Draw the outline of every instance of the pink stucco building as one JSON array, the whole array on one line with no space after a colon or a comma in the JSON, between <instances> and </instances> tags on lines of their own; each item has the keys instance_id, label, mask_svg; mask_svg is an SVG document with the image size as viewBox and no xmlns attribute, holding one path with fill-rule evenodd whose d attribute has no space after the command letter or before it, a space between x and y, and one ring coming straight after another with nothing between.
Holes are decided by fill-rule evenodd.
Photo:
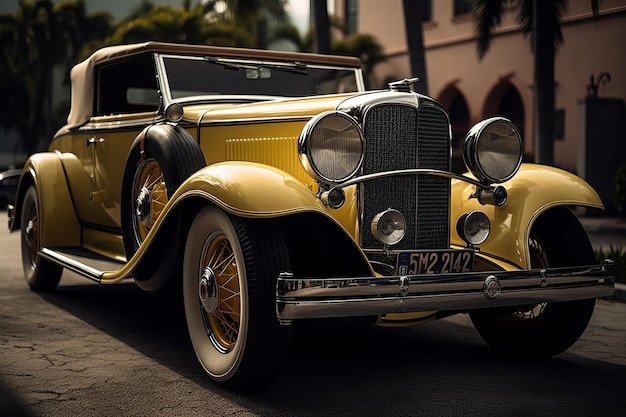
<instances>
[{"instance_id":1,"label":"pink stucco building","mask_svg":"<svg viewBox=\"0 0 626 417\"><path fill-rule=\"evenodd\" d=\"M462 140L468 127L482 118L496 114L505 115L515 122L523 133L526 154L532 155L534 151L533 80L533 58L528 41L522 34L516 21L519 9L516 1L510 1L509 9L492 42L490 49L482 61L477 59L470 0L429 0L429 17L423 26L429 93L449 108L455 131L455 142ZM594 20L590 0L570 0L561 25L565 42L558 51L555 62L557 124L558 136L555 142L554 164L571 171L580 171L578 153L581 131L580 114L581 100L586 97L590 76L606 72L610 73L611 81L599 86L599 96L626 100L626 0L603 0L600 4L600 17ZM420 75L410 73L402 0L335 0L334 13L350 23L353 31L372 34L382 44L387 60L376 66L371 85L374 89L384 87L388 80ZM617 141L625 142L623 130Z\"/></svg>"}]
</instances>

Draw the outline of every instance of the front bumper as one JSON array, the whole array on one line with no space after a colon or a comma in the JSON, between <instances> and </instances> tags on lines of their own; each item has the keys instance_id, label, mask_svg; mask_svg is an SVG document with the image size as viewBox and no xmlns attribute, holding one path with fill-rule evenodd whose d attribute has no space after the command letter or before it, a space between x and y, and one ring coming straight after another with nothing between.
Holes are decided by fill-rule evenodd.
<instances>
[{"instance_id":1,"label":"front bumper","mask_svg":"<svg viewBox=\"0 0 626 417\"><path fill-rule=\"evenodd\" d=\"M556 302L612 296L614 287L614 266L611 260L599 265L508 271L496 271L427 275L339 278L298 278L289 273L280 274L277 283L277 316L280 321L287 324L293 319L361 316L424 311L462 311L472 309L536 304L546 302Z\"/></svg>"}]
</instances>

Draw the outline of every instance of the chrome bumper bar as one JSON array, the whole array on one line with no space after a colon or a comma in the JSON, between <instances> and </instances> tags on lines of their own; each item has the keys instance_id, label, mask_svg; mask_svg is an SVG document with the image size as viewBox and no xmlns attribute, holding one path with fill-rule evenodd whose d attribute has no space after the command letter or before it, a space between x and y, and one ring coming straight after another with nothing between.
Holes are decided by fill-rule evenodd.
<instances>
[{"instance_id":1,"label":"chrome bumper bar","mask_svg":"<svg viewBox=\"0 0 626 417\"><path fill-rule=\"evenodd\" d=\"M460 311L472 309L535 304L545 302L555 302L612 296L614 285L614 266L612 260L599 265L510 271L490 271L432 275L338 278L298 278L289 273L280 274L277 283L277 318L286 324L295 319L357 316L424 311Z\"/></svg>"}]
</instances>

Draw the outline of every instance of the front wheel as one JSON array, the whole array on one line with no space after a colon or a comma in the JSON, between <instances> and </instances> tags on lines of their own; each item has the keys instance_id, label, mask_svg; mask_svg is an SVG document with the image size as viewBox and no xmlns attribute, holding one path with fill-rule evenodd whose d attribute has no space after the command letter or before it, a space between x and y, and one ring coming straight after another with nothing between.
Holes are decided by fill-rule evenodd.
<instances>
[{"instance_id":1,"label":"front wheel","mask_svg":"<svg viewBox=\"0 0 626 417\"><path fill-rule=\"evenodd\" d=\"M216 382L233 389L248 389L258 385L263 385L276 374L280 366L286 359L291 328L280 325L276 317L275 296L276 279L288 266L288 258L285 244L280 232L269 225L267 220L249 220L245 222L228 215L216 207L211 206L203 209L197 214L189 232L185 248L183 286L185 312L189 333L197 358L207 374Z\"/></svg>"},{"instance_id":2,"label":"front wheel","mask_svg":"<svg viewBox=\"0 0 626 417\"><path fill-rule=\"evenodd\" d=\"M63 268L39 256L40 244L40 223L41 219L39 203L37 191L34 186L30 186L26 192L25 196L22 203L20 231L21 237L21 254L24 273L25 278L31 289L35 291L49 291L53 290L58 286L62 274Z\"/></svg>"},{"instance_id":3,"label":"front wheel","mask_svg":"<svg viewBox=\"0 0 626 417\"><path fill-rule=\"evenodd\" d=\"M545 303L520 307L516 309L478 310L470 313L470 317L476 329L487 343L498 350L537 357L550 357L563 352L573 345L585 331L594 310L595 298L565 302ZM532 268L541 268L582 265L590 265L596 263L592 247L584 229L577 219L567 208L560 207L551 210L539 217L533 226L529 239L529 247Z\"/></svg>"}]
</instances>

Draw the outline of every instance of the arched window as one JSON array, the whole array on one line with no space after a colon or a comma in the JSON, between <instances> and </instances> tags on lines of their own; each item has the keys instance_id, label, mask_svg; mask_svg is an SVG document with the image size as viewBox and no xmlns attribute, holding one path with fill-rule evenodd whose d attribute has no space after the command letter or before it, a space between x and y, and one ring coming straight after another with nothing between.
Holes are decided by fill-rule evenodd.
<instances>
[{"instance_id":1,"label":"arched window","mask_svg":"<svg viewBox=\"0 0 626 417\"><path fill-rule=\"evenodd\" d=\"M503 79L493 88L487 97L484 108L483 117L502 116L507 118L513 122L520 131L523 140L525 140L524 130L525 124L525 112L523 102L520 94L516 87L507 79Z\"/></svg>"},{"instance_id":2,"label":"arched window","mask_svg":"<svg viewBox=\"0 0 626 417\"><path fill-rule=\"evenodd\" d=\"M452 168L453 171L459 173L465 172L466 169L461 156L461 152L463 141L470 127L471 120L469 107L463 94L451 83L440 95L438 99L448 110L450 121L452 128L452 153L453 151Z\"/></svg>"}]
</instances>

